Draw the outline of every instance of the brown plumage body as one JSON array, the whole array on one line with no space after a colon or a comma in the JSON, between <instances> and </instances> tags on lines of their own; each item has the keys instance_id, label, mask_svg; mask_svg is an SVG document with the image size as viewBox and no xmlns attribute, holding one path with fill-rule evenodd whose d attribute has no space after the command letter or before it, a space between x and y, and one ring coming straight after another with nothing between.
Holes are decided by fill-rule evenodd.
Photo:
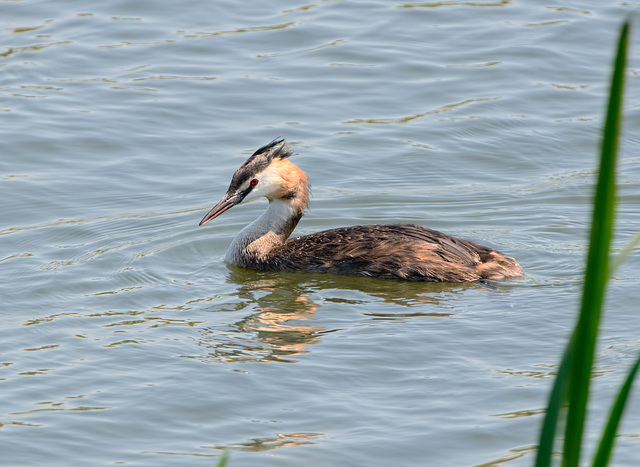
<instances>
[{"instance_id":1,"label":"brown plumage body","mask_svg":"<svg viewBox=\"0 0 640 467\"><path fill-rule=\"evenodd\" d=\"M203 225L237 204L266 196L271 204L264 214L242 230L232 243L225 259L235 265L261 270L322 272L414 281L463 282L485 279L493 280L522 275L524 271L514 259L487 247L417 225L395 224L380 224L337 228L288 239L308 206L309 196L309 183L305 173L287 159L293 153L283 140L277 140L257 150L236 172L225 196L201 221Z\"/></svg>"}]
</instances>

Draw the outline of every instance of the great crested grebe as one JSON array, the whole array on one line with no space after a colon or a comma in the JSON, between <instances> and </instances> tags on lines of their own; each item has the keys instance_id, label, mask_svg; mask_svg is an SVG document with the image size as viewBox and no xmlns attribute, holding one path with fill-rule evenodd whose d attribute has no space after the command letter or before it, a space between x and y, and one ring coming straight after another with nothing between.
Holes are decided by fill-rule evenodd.
<instances>
[{"instance_id":1,"label":"great crested grebe","mask_svg":"<svg viewBox=\"0 0 640 467\"><path fill-rule=\"evenodd\" d=\"M232 242L226 254L226 261L235 265L259 270L324 272L413 281L464 282L482 279L499 279L523 274L522 268L514 259L487 247L417 225L394 224L370 225L337 228L288 239L309 205L309 180L304 172L287 159L294 154L282 138L260 148L237 169L223 198L204 216L199 225L204 225L236 205L265 197L270 201L267 210L258 218L243 229Z\"/></svg>"}]
</instances>

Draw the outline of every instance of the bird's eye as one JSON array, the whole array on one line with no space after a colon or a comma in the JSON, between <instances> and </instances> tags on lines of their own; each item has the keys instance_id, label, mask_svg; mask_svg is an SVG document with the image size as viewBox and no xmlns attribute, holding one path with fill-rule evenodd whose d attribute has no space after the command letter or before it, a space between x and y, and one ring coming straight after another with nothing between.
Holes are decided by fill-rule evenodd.
<instances>
[{"instance_id":1,"label":"bird's eye","mask_svg":"<svg viewBox=\"0 0 640 467\"><path fill-rule=\"evenodd\" d=\"M250 186L254 187L255 186L258 184L259 180L256 178L255 178L250 181Z\"/></svg>"}]
</instances>

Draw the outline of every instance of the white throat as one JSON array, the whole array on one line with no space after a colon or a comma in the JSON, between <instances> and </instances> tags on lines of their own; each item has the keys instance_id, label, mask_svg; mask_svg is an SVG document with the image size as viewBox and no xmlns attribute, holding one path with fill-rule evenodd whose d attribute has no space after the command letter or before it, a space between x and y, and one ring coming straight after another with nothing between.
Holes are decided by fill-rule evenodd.
<instances>
[{"instance_id":1,"label":"white throat","mask_svg":"<svg viewBox=\"0 0 640 467\"><path fill-rule=\"evenodd\" d=\"M266 259L271 250L285 242L297 224L303 212L289 200L271 199L267 210L259 217L241 230L232 242L226 254L225 260L229 263L246 267L247 259L258 260Z\"/></svg>"}]
</instances>

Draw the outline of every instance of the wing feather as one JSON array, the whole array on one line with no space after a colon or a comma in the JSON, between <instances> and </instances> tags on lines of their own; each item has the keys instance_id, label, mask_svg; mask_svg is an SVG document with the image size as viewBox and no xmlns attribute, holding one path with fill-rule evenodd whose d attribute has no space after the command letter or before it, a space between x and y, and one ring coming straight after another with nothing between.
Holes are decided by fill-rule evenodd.
<instances>
[{"instance_id":1,"label":"wing feather","mask_svg":"<svg viewBox=\"0 0 640 467\"><path fill-rule=\"evenodd\" d=\"M489 248L421 226L401 224L382 224L337 228L291 239L273 251L268 262L252 265L259 269L294 271L302 270L377 277L386 279L395 278L413 281L429 281L452 282L471 281L483 278L494 279L521 274L522 270L515 260Z\"/></svg>"}]
</instances>

